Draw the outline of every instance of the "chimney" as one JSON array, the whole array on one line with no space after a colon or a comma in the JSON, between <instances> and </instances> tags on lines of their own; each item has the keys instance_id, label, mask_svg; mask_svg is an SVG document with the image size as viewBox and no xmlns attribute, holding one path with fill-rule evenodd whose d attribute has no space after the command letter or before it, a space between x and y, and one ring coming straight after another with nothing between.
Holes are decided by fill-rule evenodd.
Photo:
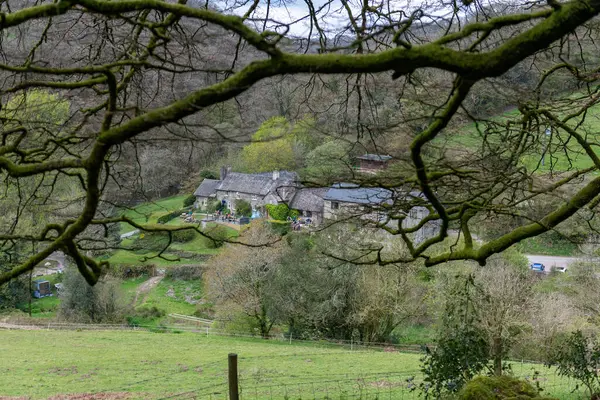
<instances>
[{"instance_id":1,"label":"chimney","mask_svg":"<svg viewBox=\"0 0 600 400\"><path fill-rule=\"evenodd\" d=\"M231 170L231 167L227 166L222 166L220 169L220 180L224 180L228 174Z\"/></svg>"},{"instance_id":2,"label":"chimney","mask_svg":"<svg viewBox=\"0 0 600 400\"><path fill-rule=\"evenodd\" d=\"M276 171L273 171L273 175L272 179L274 180L278 180L280 175L280 173L277 169Z\"/></svg>"}]
</instances>

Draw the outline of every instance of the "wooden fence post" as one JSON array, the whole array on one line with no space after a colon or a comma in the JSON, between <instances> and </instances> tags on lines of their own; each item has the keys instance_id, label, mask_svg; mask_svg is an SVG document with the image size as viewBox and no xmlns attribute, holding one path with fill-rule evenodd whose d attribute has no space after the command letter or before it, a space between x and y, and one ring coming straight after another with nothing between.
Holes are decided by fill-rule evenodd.
<instances>
[{"instance_id":1,"label":"wooden fence post","mask_svg":"<svg viewBox=\"0 0 600 400\"><path fill-rule=\"evenodd\" d=\"M238 374L237 361L237 354L231 352L228 356L228 372L229 394L229 400L239 400Z\"/></svg>"}]
</instances>

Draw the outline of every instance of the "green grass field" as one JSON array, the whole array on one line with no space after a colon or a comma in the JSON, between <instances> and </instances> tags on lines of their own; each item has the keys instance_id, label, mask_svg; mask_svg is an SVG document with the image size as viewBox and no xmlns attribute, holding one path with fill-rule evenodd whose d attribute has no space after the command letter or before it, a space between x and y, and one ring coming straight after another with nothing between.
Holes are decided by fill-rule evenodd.
<instances>
[{"instance_id":1,"label":"green grass field","mask_svg":"<svg viewBox=\"0 0 600 400\"><path fill-rule=\"evenodd\" d=\"M113 264L153 264L159 267L166 267L184 264L190 264L204 261L205 257L218 253L219 249L212 249L207 243L209 240L199 235L193 240L186 243L172 243L168 251L162 255L167 259L159 258L152 258L144 261L144 256L155 256L157 252L148 252L145 254L121 249L112 253L106 260ZM183 206L183 201L188 195L180 195L142 204L134 208L123 210L123 214L140 223L155 224L158 218L163 215L173 211L180 210ZM134 230L134 227L126 223L121 223L120 228L121 234ZM134 238L122 240L121 246L126 247L133 245L135 241ZM181 219L176 218L168 222L169 225L180 225L184 224ZM230 237L236 237L239 233L237 230L227 227Z\"/></svg>"},{"instance_id":2,"label":"green grass field","mask_svg":"<svg viewBox=\"0 0 600 400\"><path fill-rule=\"evenodd\" d=\"M309 343L289 344L279 341L211 336L195 333L151 333L143 331L1 331L0 352L0 396L29 396L33 399L40 399L59 394L98 393L130 393L130 398L143 399L177 398L226 399L227 353L238 353L239 359L240 385L243 399L348 399L352 398L375 399L419 399L418 393L409 391L407 379L415 375L418 381L420 355L372 350L352 350L342 347ZM578 393L571 393L574 384L556 375L541 365L516 363L512 366L514 374L520 376L531 376L534 369L541 372L540 385L547 388L545 394L562 399L579 399Z\"/></svg>"},{"instance_id":3,"label":"green grass field","mask_svg":"<svg viewBox=\"0 0 600 400\"><path fill-rule=\"evenodd\" d=\"M567 133L561 131L559 135L562 141L558 141L556 135L548 149L551 154L547 153L544 159L544 165L541 164L543 147L540 143L539 149L532 148L530 154L522 158L521 162L530 171L541 173L568 171L583 169L593 166L592 161L574 139L570 138ZM482 147L484 140L475 123L471 123L458 128L451 129L440 136L436 141L440 145L444 143L451 148L462 149L466 148L474 150ZM600 143L600 105L596 105L588 109L585 122L577 131L586 137L590 143ZM501 123L508 121L509 119L516 120L520 115L518 110L515 108L490 119L490 121ZM486 140L490 145L499 144L501 139L498 135L487 136ZM481 131L485 130L485 123L478 126Z\"/></svg>"},{"instance_id":4,"label":"green grass field","mask_svg":"<svg viewBox=\"0 0 600 400\"><path fill-rule=\"evenodd\" d=\"M159 217L172 211L183 208L183 202L187 195L181 195L157 200L159 201L145 203L133 208L124 210L122 214L139 223L155 223ZM122 234L136 229L127 223L121 223L120 231Z\"/></svg>"},{"instance_id":5,"label":"green grass field","mask_svg":"<svg viewBox=\"0 0 600 400\"><path fill-rule=\"evenodd\" d=\"M525 254L534 254L554 256L565 256L570 257L579 255L579 248L576 244L568 240L557 235L541 235L536 237L526 239L518 244L517 247L519 251Z\"/></svg>"},{"instance_id":6,"label":"green grass field","mask_svg":"<svg viewBox=\"0 0 600 400\"><path fill-rule=\"evenodd\" d=\"M149 293L139 305L141 307L155 307L161 310L164 310L169 313L177 313L187 315L193 315L196 310L196 306L193 302L199 300L202 296L204 290L202 281L193 281L173 280L165 278Z\"/></svg>"}]
</instances>

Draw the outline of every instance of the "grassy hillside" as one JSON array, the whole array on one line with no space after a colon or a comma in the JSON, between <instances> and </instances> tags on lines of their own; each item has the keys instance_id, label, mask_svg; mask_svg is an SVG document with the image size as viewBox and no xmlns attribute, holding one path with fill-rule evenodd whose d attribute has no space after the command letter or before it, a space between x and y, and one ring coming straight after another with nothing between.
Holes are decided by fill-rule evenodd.
<instances>
[{"instance_id":1,"label":"grassy hillside","mask_svg":"<svg viewBox=\"0 0 600 400\"><path fill-rule=\"evenodd\" d=\"M522 158L521 162L531 171L535 170L539 173L546 173L552 170L556 172L571 170L583 169L593 166L592 162L575 140L569 140L567 145L558 143L555 137L550 148L552 155L546 155L544 165L541 165L543 147L540 145L539 151ZM450 148L475 150L483 146L483 138L479 130L483 131L485 128L485 124L479 124L479 129L475 122L449 131L438 138L438 143L445 142ZM588 132L586 136L589 142L597 142L600 136L593 132L599 132L600 124L600 105L596 105L589 108L585 122L577 129L581 133ZM515 108L509 110L502 114L490 119L490 121L501 123L510 119L514 120L518 118L521 113ZM499 143L500 138L497 134L486 138L487 143L493 145ZM560 132L562 141L567 141L568 135L564 132Z\"/></svg>"},{"instance_id":2,"label":"grassy hillside","mask_svg":"<svg viewBox=\"0 0 600 400\"><path fill-rule=\"evenodd\" d=\"M406 399L419 398L417 393L409 391L408 377L419 375L419 355L370 350L354 350L330 345L292 344L254 339L230 338L191 333L169 334L143 332L43 331L2 331L0 369L0 396L30 396L34 399L46 398L55 394L94 393L104 392L132 394L130 398L157 399L181 394L175 398L226 399L227 354L233 352L239 355L240 384L243 399L320 399L375 398ZM577 393L571 393L574 384L557 377L542 366L516 363L512 371L519 376L531 376L534 369L546 374L540 380L540 384L548 390L544 393L563 399L577 399Z\"/></svg>"},{"instance_id":3,"label":"grassy hillside","mask_svg":"<svg viewBox=\"0 0 600 400\"><path fill-rule=\"evenodd\" d=\"M123 210L123 215L139 223L156 223L159 217L172 211L178 210L183 208L183 202L187 195L180 195L162 199L152 202L145 203L133 208ZM135 228L126 223L122 223L120 228L121 234L134 230Z\"/></svg>"},{"instance_id":4,"label":"grassy hillside","mask_svg":"<svg viewBox=\"0 0 600 400\"><path fill-rule=\"evenodd\" d=\"M161 267L202 262L209 256L218 253L218 249L210 248L207 239L199 235L193 240L186 243L173 243L164 255L166 259L160 258L152 258L144 261L144 257L154 256L157 252L151 252L119 250L114 252L106 259L113 264L153 264ZM123 214L139 223L150 224L156 224L159 217L169 213L183 209L183 202L187 195L180 195L146 203L133 208L123 210ZM120 223L120 234L130 232L136 228L126 223ZM122 241L121 246L126 247L131 246L137 236ZM176 217L167 224L177 225L186 224ZM228 227L229 234L232 238L238 235L237 231Z\"/></svg>"}]
</instances>

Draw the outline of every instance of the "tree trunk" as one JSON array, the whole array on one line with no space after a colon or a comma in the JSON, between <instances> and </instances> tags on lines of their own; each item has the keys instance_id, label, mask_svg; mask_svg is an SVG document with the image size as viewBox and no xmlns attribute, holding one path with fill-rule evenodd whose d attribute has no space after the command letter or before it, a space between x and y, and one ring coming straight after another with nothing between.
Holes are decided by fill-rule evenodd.
<instances>
[{"instance_id":1,"label":"tree trunk","mask_svg":"<svg viewBox=\"0 0 600 400\"><path fill-rule=\"evenodd\" d=\"M494 371L494 375L498 376L502 375L503 370L502 365L502 360L503 346L501 337L493 337L492 352Z\"/></svg>"},{"instance_id":2,"label":"tree trunk","mask_svg":"<svg viewBox=\"0 0 600 400\"><path fill-rule=\"evenodd\" d=\"M28 290L29 296L28 309L29 317L32 317L32 279L33 269L32 269L29 274L29 292Z\"/></svg>"},{"instance_id":3,"label":"tree trunk","mask_svg":"<svg viewBox=\"0 0 600 400\"><path fill-rule=\"evenodd\" d=\"M269 324L267 320L267 313L265 305L261 305L261 313L259 319L259 323L260 327L261 335L263 338L267 339L269 334L270 328Z\"/></svg>"}]
</instances>

